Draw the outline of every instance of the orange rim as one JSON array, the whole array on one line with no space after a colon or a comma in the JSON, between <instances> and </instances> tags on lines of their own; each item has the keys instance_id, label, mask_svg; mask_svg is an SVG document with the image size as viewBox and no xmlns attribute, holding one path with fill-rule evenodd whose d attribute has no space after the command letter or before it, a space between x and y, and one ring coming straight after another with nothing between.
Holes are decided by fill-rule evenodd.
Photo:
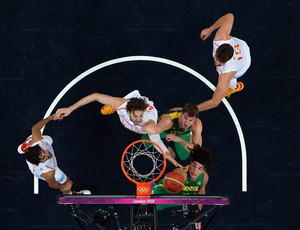
<instances>
[{"instance_id":1,"label":"orange rim","mask_svg":"<svg viewBox=\"0 0 300 230\"><path fill-rule=\"evenodd\" d=\"M121 159L121 167L124 174L128 180L135 184L136 184L136 195L139 196L149 196L151 193L150 187L151 183L152 183L160 179L162 175L163 175L166 168L166 159L164 154L165 154L162 149L159 145L149 140L137 140L128 145L124 151L123 152ZM135 180L128 175L125 168L124 163L124 159L127 153L128 149L129 149L133 146L140 143L147 143L151 144L162 153L163 159L163 167L160 173L157 177L150 181L146 182L140 182Z\"/></svg>"}]
</instances>

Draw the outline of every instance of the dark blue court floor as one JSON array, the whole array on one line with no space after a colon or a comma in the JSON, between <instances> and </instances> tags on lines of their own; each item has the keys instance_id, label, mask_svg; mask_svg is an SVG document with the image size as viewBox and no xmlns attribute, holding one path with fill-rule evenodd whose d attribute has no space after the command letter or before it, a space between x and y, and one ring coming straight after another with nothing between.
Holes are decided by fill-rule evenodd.
<instances>
[{"instance_id":1,"label":"dark blue court floor","mask_svg":"<svg viewBox=\"0 0 300 230\"><path fill-rule=\"evenodd\" d=\"M299 64L300 43L299 20L300 2L296 0L273 0L229 1L207 0L201 1L185 0L137 1L105 0L69 1L22 1L0 0L0 38L1 140L2 154L0 166L0 229L24 230L69 230L81 229L66 207L56 203L61 192L49 188L45 182L39 181L39 194L33 194L33 177L28 169L24 158L17 153L16 148L31 132L31 126L43 118L47 112L55 112L57 108L64 107L93 92L99 92L121 97L136 89L154 101L158 110L180 106L188 102L199 103L210 98L213 92L204 82L178 66L182 65L200 74L213 84L217 84L217 73L214 68L212 57L212 36L204 43L199 37L199 32L229 11L236 15L232 35L245 40L251 49L252 65L242 79L245 85L244 90L231 96L228 102L238 120L245 141L247 169L247 191L242 191L243 175L241 143L235 123L225 105L199 114L204 126L203 133L203 145L213 150L214 164L208 171L210 178L206 194L215 195L230 195L231 205L223 207L210 229L220 230L300 230L299 196L300 164L299 150L300 118L299 92L300 85ZM89 188L93 194L135 194L135 186L124 177L120 167L121 154L127 145L141 136L122 128L116 114L106 117L100 115L101 105L94 103L79 109L62 121L49 123L43 131L54 139L54 148L60 166L73 180L75 189ZM159 212L159 230L172 229L170 212ZM129 224L128 214L129 206L113 206L120 216L122 226ZM97 65L125 57L121 63L112 63L102 68ZM107 207L89 206L87 212ZM85 77L74 84L74 79L84 73ZM93 224L84 225L84 229L97 229ZM157 57L156 61L146 61L144 57ZM131 62L125 58L142 56ZM162 59L179 65L163 64ZM107 229L118 229L113 222ZM62 90L70 87L62 96Z\"/></svg>"}]
</instances>

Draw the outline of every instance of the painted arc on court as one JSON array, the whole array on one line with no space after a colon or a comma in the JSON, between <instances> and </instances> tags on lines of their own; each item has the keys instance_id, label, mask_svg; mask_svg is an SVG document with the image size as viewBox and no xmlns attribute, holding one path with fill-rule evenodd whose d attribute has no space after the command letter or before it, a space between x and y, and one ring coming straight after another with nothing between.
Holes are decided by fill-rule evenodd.
<instances>
[{"instance_id":1,"label":"painted arc on court","mask_svg":"<svg viewBox=\"0 0 300 230\"><path fill-rule=\"evenodd\" d=\"M94 72L111 65L133 61L147 61L156 62L173 66L180 69L185 71L194 76L200 80L204 83L213 91L215 90L215 86L203 76L194 70L184 65L174 61L167 59L158 57L150 56L126 56L128 57L123 57L115 59L110 60L97 65L87 70L75 78L67 85L63 89L55 98L46 112L44 118L50 115L55 107L63 96L75 85L81 80ZM235 113L225 97L222 101L227 109L235 125L238 135L240 143L242 160L242 191L247 193L247 159L246 146L244 136L238 119ZM38 179L34 176L34 195L39 193ZM41 131L43 132L44 126Z\"/></svg>"}]
</instances>

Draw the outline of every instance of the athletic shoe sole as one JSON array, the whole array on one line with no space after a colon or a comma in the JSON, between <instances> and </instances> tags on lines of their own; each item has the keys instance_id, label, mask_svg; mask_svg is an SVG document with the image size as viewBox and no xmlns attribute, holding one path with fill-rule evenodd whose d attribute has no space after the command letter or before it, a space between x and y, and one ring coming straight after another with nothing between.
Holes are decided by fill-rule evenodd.
<instances>
[{"instance_id":1,"label":"athletic shoe sole","mask_svg":"<svg viewBox=\"0 0 300 230\"><path fill-rule=\"evenodd\" d=\"M231 95L235 93L243 90L244 88L244 84L241 82L237 82L236 88L234 89L229 89L226 94L225 97L230 98Z\"/></svg>"},{"instance_id":2,"label":"athletic shoe sole","mask_svg":"<svg viewBox=\"0 0 300 230\"><path fill-rule=\"evenodd\" d=\"M23 143L18 146L17 150L19 154L24 154L30 146L30 143L32 139L32 135L30 135Z\"/></svg>"}]
</instances>

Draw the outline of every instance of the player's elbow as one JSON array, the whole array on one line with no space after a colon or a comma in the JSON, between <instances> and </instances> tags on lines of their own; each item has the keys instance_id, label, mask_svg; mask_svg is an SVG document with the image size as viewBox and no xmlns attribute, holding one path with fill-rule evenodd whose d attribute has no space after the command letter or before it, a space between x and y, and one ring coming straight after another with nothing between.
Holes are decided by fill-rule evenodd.
<instances>
[{"instance_id":1,"label":"player's elbow","mask_svg":"<svg viewBox=\"0 0 300 230\"><path fill-rule=\"evenodd\" d=\"M234 17L233 13L227 13L226 16L231 19L232 19L233 21Z\"/></svg>"},{"instance_id":2,"label":"player's elbow","mask_svg":"<svg viewBox=\"0 0 300 230\"><path fill-rule=\"evenodd\" d=\"M96 98L97 100L100 95L99 93L95 92L91 94L90 93L90 97L96 100Z\"/></svg>"}]
</instances>

